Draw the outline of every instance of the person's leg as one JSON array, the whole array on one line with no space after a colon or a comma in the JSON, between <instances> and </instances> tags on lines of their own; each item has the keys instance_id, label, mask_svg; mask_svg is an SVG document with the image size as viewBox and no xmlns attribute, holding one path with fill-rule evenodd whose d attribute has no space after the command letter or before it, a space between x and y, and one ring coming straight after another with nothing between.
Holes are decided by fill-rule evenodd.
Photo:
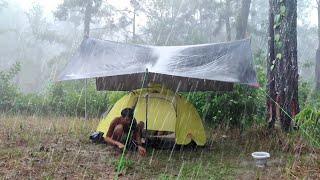
<instances>
[{"instance_id":1,"label":"person's leg","mask_svg":"<svg viewBox=\"0 0 320 180\"><path fill-rule=\"evenodd\" d=\"M144 127L144 123L140 121L136 126L136 129L133 131L132 132L128 140L128 149L131 150L137 150L137 146L138 142L137 141L139 137L139 141L142 137L142 131Z\"/></svg>"},{"instance_id":2,"label":"person's leg","mask_svg":"<svg viewBox=\"0 0 320 180\"><path fill-rule=\"evenodd\" d=\"M124 133L123 129L123 125L120 124L116 126L113 133L112 138L112 139L117 141L121 141L121 139Z\"/></svg>"},{"instance_id":3,"label":"person's leg","mask_svg":"<svg viewBox=\"0 0 320 180\"><path fill-rule=\"evenodd\" d=\"M139 135L143 136L142 135L144 128L144 122L140 121L137 125L137 126L139 133L142 133Z\"/></svg>"}]
</instances>

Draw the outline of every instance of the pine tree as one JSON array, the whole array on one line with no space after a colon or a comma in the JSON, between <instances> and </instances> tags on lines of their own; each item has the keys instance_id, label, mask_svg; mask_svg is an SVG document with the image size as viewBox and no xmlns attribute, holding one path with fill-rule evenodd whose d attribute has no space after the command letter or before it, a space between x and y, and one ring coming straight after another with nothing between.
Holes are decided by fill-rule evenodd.
<instances>
[{"instance_id":1,"label":"pine tree","mask_svg":"<svg viewBox=\"0 0 320 180\"><path fill-rule=\"evenodd\" d=\"M268 45L269 47L267 73L268 79L267 88L268 92L267 101L267 107L268 111L267 118L270 128L273 128L276 121L280 121L283 130L287 131L290 130L291 120L299 111L298 94L298 75L297 52L297 0L269 0L270 7L269 12L269 40Z\"/></svg>"}]
</instances>

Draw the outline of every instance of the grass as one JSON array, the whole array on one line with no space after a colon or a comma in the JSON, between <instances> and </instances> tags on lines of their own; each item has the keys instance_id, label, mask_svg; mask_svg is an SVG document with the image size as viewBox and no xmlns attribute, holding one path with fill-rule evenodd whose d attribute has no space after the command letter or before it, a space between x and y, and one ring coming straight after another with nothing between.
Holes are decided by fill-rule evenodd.
<instances>
[{"instance_id":1,"label":"grass","mask_svg":"<svg viewBox=\"0 0 320 180\"><path fill-rule=\"evenodd\" d=\"M202 148L185 147L173 150L169 149L155 149L149 148L147 157L139 157L136 152L127 152L124 165L124 170L118 179L241 179L284 179L299 178L320 179L320 163L319 150L311 147L297 134L284 134L279 131L270 133L258 126L241 134L237 131L224 131L220 129L208 130L209 141L207 146ZM0 116L0 176L4 179L62 179L66 178L77 179L110 179L114 178L121 153L114 148L103 144L92 144L87 136L94 131L99 121L95 120L86 121L79 119L63 117L7 116ZM264 150L271 153L271 158L268 163L268 167L263 170L255 167L250 154L259 150Z\"/></svg>"}]
</instances>

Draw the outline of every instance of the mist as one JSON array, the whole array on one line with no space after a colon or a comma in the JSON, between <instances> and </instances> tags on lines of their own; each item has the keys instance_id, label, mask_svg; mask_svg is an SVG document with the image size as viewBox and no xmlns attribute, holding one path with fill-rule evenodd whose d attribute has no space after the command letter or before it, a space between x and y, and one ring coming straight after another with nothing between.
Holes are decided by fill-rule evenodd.
<instances>
[{"instance_id":1,"label":"mist","mask_svg":"<svg viewBox=\"0 0 320 180\"><path fill-rule=\"evenodd\" d=\"M1 47L0 52L1 56L0 65L1 70L8 68L15 62L20 62L22 66L21 71L15 81L24 92L35 92L43 90L47 84L53 81L57 74L65 66L82 39L83 26L80 22L83 17L79 14L70 14L68 19L61 20L53 15L57 10L44 14L43 7L35 2L30 9L23 10L18 3L9 1L0 11L0 39ZM100 17L96 16L91 26L91 37L93 37L122 42L129 42L132 31L132 27L130 9L125 8L119 13L119 6L111 5L104 2L101 8L97 13ZM153 45L164 45L168 44L177 45L193 44L192 42L184 38L186 34L196 33L197 28L205 33L209 27L197 26L191 32L187 24L181 24L179 20L184 21L185 17L170 19L162 19L163 22L170 21L176 25L171 27L171 35L163 29L155 34L152 29L152 19L148 19L147 13L154 12L150 11L144 10L137 13L140 18L137 22L138 25L136 38L138 43ZM299 13L304 15L298 16L298 59L300 67L299 73L302 79L312 82L314 78L314 60L317 44L316 36L317 32L316 25L310 17L315 9L314 4L310 4L298 9ZM267 17L268 11L268 1L256 1L252 2L248 23L248 32L247 37L251 38L253 51L257 52L260 51L267 52L267 30L268 22ZM210 35L205 39L201 39L202 34L198 34L199 38L197 43L225 42L226 38L225 24L219 23L219 14L216 21L207 21L212 23L216 34ZM185 1L181 1L176 13L183 15L183 13L190 11L190 7ZM235 23L235 18L231 17L230 20L231 25ZM221 10L217 9L215 13L219 13L225 8L221 6ZM150 39L150 35L157 37L157 40ZM111 17L105 17L99 14L101 12ZM179 28L179 23L186 28ZM175 39L170 36L177 38L181 37L181 40ZM232 25L231 31L235 31ZM147 2L143 5L147 6Z\"/></svg>"},{"instance_id":2,"label":"mist","mask_svg":"<svg viewBox=\"0 0 320 180\"><path fill-rule=\"evenodd\" d=\"M0 177L6 179L74 179L320 179L320 110L320 27L317 20L320 10L320 0L49 0L0 0Z\"/></svg>"}]
</instances>

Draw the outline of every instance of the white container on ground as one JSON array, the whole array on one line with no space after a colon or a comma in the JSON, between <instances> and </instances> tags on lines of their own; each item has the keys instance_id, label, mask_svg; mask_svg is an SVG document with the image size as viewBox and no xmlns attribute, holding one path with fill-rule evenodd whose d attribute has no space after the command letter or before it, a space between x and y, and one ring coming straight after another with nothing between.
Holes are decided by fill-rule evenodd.
<instances>
[{"instance_id":1,"label":"white container on ground","mask_svg":"<svg viewBox=\"0 0 320 180\"><path fill-rule=\"evenodd\" d=\"M267 159L270 158L270 154L266 152L254 152L251 154L254 159L255 159L256 165L258 167L265 167L267 164Z\"/></svg>"}]
</instances>

